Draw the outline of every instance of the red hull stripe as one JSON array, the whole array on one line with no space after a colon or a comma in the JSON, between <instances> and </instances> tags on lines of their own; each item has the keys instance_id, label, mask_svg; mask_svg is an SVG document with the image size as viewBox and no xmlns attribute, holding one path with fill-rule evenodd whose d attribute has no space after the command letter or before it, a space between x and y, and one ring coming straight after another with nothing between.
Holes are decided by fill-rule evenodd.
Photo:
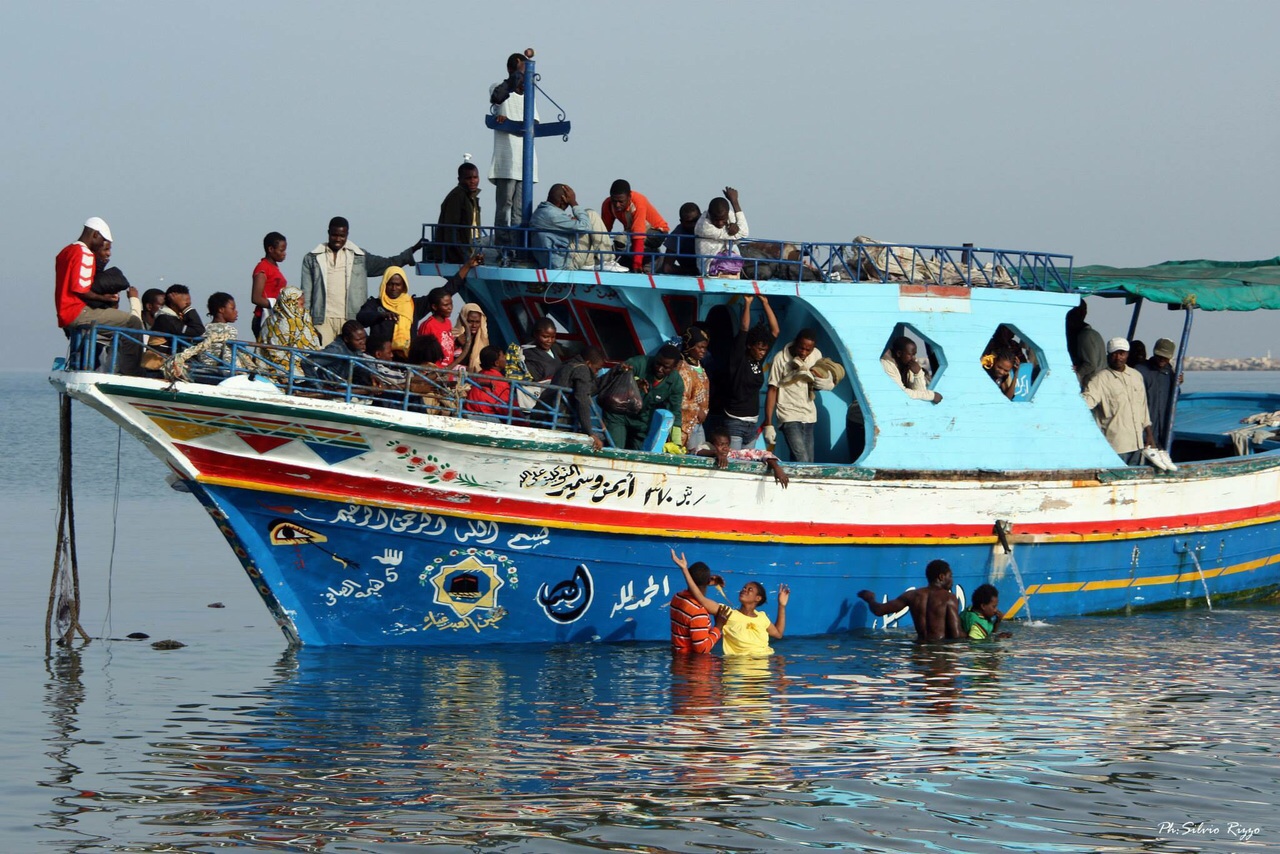
<instances>
[{"instance_id":1,"label":"red hull stripe","mask_svg":"<svg viewBox=\"0 0 1280 854\"><path fill-rule=\"evenodd\" d=\"M269 459L248 459L182 443L176 443L203 478L242 488L307 495L341 502L370 503L409 509L436 511L451 515L465 514L538 526L593 528L630 531L639 534L734 535L770 539L843 540L848 539L950 541L961 539L988 542L994 538L991 524L962 525L923 524L907 525L865 525L818 522L772 522L745 524L735 519L611 509L604 506L587 507L566 502L562 505L489 495L481 491L462 492L427 486L417 487L369 478L353 479L349 473L307 468ZM1150 535L1185 529L1199 529L1269 521L1280 516L1280 502L1257 507L1120 522L1077 522L1015 527L1013 540L1017 542L1026 537L1090 540L1133 534Z\"/></svg>"}]
</instances>

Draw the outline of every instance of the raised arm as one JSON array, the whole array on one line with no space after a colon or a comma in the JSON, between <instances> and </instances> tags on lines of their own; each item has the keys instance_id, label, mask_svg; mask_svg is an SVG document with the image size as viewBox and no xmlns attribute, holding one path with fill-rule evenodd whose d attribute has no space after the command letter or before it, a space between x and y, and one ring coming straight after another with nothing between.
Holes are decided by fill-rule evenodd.
<instances>
[{"instance_id":1,"label":"raised arm","mask_svg":"<svg viewBox=\"0 0 1280 854\"><path fill-rule=\"evenodd\" d=\"M786 611L786 607L789 601L789 586L786 583L780 584L778 596L778 612L776 622L769 625L766 631L772 639L781 639L785 633Z\"/></svg>"},{"instance_id":2,"label":"raised arm","mask_svg":"<svg viewBox=\"0 0 1280 854\"><path fill-rule=\"evenodd\" d=\"M740 329L743 332L749 331L751 327L751 306L756 296L749 294L744 296L743 305L743 309L741 318ZM767 302L763 303L767 306Z\"/></svg>"},{"instance_id":3,"label":"raised arm","mask_svg":"<svg viewBox=\"0 0 1280 854\"><path fill-rule=\"evenodd\" d=\"M722 603L717 603L708 597L695 583L689 571L688 563L683 553L677 555L672 547L671 554L673 561L682 571L689 591L702 607L712 614L718 614L719 609L723 607Z\"/></svg>"},{"instance_id":4,"label":"raised arm","mask_svg":"<svg viewBox=\"0 0 1280 854\"><path fill-rule=\"evenodd\" d=\"M252 277L251 303L257 307L266 308L271 308L269 301L265 296L265 292L266 274L261 272L255 272Z\"/></svg>"},{"instance_id":5,"label":"raised arm","mask_svg":"<svg viewBox=\"0 0 1280 854\"><path fill-rule=\"evenodd\" d=\"M915 599L916 590L910 590L905 592L898 597L883 603L877 602L874 593L869 590L862 590L856 595L867 604L870 611L876 616L886 616L911 607Z\"/></svg>"},{"instance_id":6,"label":"raised arm","mask_svg":"<svg viewBox=\"0 0 1280 854\"><path fill-rule=\"evenodd\" d=\"M761 295L760 298L769 327L770 333L776 340L779 335L780 328L778 322L766 296Z\"/></svg>"}]
</instances>

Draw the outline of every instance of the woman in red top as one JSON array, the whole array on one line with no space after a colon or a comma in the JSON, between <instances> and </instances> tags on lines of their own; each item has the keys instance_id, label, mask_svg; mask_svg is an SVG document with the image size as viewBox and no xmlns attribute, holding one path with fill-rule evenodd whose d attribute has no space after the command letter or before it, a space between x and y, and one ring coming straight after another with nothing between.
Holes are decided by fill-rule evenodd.
<instances>
[{"instance_id":1,"label":"woman in red top","mask_svg":"<svg viewBox=\"0 0 1280 854\"><path fill-rule=\"evenodd\" d=\"M286 237L277 232L270 232L263 239L265 257L253 269L251 301L255 307L251 326L255 339L259 339L266 311L272 308L287 284L286 279L277 266L286 259L287 249Z\"/></svg>"},{"instance_id":2,"label":"woman in red top","mask_svg":"<svg viewBox=\"0 0 1280 854\"><path fill-rule=\"evenodd\" d=\"M477 384L470 389L465 406L466 413L504 417L510 413L510 383L505 380L505 354L502 348L496 345L490 345L483 348L480 353L481 375L475 378Z\"/></svg>"}]
</instances>

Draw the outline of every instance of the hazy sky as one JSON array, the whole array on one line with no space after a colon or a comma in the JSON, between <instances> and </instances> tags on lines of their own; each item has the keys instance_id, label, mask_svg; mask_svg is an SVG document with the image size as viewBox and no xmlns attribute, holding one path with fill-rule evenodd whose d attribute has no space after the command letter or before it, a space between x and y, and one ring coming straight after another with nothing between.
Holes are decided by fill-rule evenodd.
<instances>
[{"instance_id":1,"label":"hazy sky","mask_svg":"<svg viewBox=\"0 0 1280 854\"><path fill-rule=\"evenodd\" d=\"M569 143L548 139L539 148L541 187L563 180L596 206L615 177L627 177L671 222L686 199L704 204L728 183L738 188L755 236L845 241L860 233L887 241L982 245L1069 253L1082 264L1141 265L1184 258L1257 259L1275 256L1280 144L1280 2L891 2L574 4L553 2L127 2L13 3L5 11L3 69L7 120L0 124L0 214L10 257L0 274L12 310L1 318L6 368L43 368L65 347L52 308L53 258L91 215L103 216L115 232L114 261L139 288L183 281L201 304L214 289L235 293L244 311L263 233L277 229L291 240L285 275L296 282L302 255L322 240L331 215L349 217L353 241L379 255L403 250L435 216L465 151L487 170L492 134L483 127L489 85L504 77L507 54L533 45L545 87L575 122ZM1198 318L1191 353L1222 357L1280 350L1276 315L1205 315ZM1139 338L1176 332L1170 311L1147 309ZM1090 314L1104 335L1124 333L1124 319L1095 305ZM483 181L486 221L492 214L492 187Z\"/></svg>"}]
</instances>

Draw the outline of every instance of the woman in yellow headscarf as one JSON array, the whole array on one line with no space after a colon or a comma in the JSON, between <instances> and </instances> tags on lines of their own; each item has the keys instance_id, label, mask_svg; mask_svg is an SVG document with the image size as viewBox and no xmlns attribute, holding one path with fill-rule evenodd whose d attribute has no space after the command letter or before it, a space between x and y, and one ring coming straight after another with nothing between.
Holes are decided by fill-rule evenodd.
<instances>
[{"instance_id":1,"label":"woman in yellow headscarf","mask_svg":"<svg viewBox=\"0 0 1280 854\"><path fill-rule=\"evenodd\" d=\"M408 292L407 275L402 267L390 266L384 273L379 290L379 296L368 299L357 315L357 321L368 329L371 337L385 337L391 339L393 351L400 360L407 357L417 320L427 313L426 297L411 297Z\"/></svg>"}]
</instances>

